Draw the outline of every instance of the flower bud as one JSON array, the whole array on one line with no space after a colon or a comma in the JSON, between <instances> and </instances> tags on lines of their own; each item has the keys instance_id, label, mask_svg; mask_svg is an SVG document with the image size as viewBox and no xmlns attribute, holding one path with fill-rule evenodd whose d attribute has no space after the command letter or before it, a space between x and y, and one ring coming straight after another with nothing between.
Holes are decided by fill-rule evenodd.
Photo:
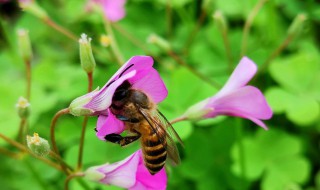
<instances>
[{"instance_id":1,"label":"flower bud","mask_svg":"<svg viewBox=\"0 0 320 190\"><path fill-rule=\"evenodd\" d=\"M105 47L109 47L111 43L111 38L107 35L101 35L100 38L100 44Z\"/></svg>"},{"instance_id":2,"label":"flower bud","mask_svg":"<svg viewBox=\"0 0 320 190\"><path fill-rule=\"evenodd\" d=\"M79 97L72 101L69 107L70 114L74 115L75 116L88 116L93 114L94 112L94 111L90 109L85 107L85 105L91 101L93 97L94 96L95 96L99 89L100 88L98 88L93 91L80 97Z\"/></svg>"},{"instance_id":3,"label":"flower bud","mask_svg":"<svg viewBox=\"0 0 320 190\"><path fill-rule=\"evenodd\" d=\"M171 46L170 46L169 42L164 39L156 34L150 34L147 40L148 42L149 43L157 45L157 46L166 51L170 51L171 50Z\"/></svg>"},{"instance_id":4,"label":"flower bud","mask_svg":"<svg viewBox=\"0 0 320 190\"><path fill-rule=\"evenodd\" d=\"M32 54L32 50L30 41L28 33L28 31L23 29L19 29L17 32L18 36L18 44L20 52L20 53L22 57L25 61L29 61L31 60L33 55Z\"/></svg>"},{"instance_id":5,"label":"flower bud","mask_svg":"<svg viewBox=\"0 0 320 190\"><path fill-rule=\"evenodd\" d=\"M19 4L22 9L34 15L39 18L44 19L48 19L48 16L44 9L43 9L37 4L36 3L34 0L19 0Z\"/></svg>"},{"instance_id":6,"label":"flower bud","mask_svg":"<svg viewBox=\"0 0 320 190\"><path fill-rule=\"evenodd\" d=\"M288 30L288 35L298 35L301 31L304 25L304 23L307 19L307 16L304 14L298 14L295 18L291 25L290 26Z\"/></svg>"},{"instance_id":7,"label":"flower bud","mask_svg":"<svg viewBox=\"0 0 320 190\"><path fill-rule=\"evenodd\" d=\"M38 133L34 133L34 135L32 137L28 135L27 138L27 145L32 152L37 155L42 157L48 155L50 151L50 146L47 140L43 139L44 138L39 137Z\"/></svg>"},{"instance_id":8,"label":"flower bud","mask_svg":"<svg viewBox=\"0 0 320 190\"><path fill-rule=\"evenodd\" d=\"M94 69L96 64L92 53L91 43L91 38L87 38L87 36L86 34L82 34L80 40L79 39L80 51L80 59L82 68L88 73L92 73Z\"/></svg>"},{"instance_id":9,"label":"flower bud","mask_svg":"<svg viewBox=\"0 0 320 190\"><path fill-rule=\"evenodd\" d=\"M213 18L217 25L220 31L227 31L228 27L227 22L224 16L221 11L217 11L213 14Z\"/></svg>"},{"instance_id":10,"label":"flower bud","mask_svg":"<svg viewBox=\"0 0 320 190\"><path fill-rule=\"evenodd\" d=\"M27 99L23 98L25 97L21 97L18 99L18 103L16 105L17 111L18 109L18 114L20 118L27 118L29 116L30 112L30 104Z\"/></svg>"}]
</instances>

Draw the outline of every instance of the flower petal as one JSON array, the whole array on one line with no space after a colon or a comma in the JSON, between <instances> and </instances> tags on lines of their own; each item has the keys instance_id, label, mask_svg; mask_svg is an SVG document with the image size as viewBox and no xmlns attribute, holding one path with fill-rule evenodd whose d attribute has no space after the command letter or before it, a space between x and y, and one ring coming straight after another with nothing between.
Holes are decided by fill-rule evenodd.
<instances>
[{"instance_id":1,"label":"flower petal","mask_svg":"<svg viewBox=\"0 0 320 190\"><path fill-rule=\"evenodd\" d=\"M252 78L255 74L257 70L257 66L256 65L253 61L246 57L243 57L240 61L240 62L233 72L232 74L226 83L223 87L215 96L217 97L221 97L230 92L236 89L246 85Z\"/></svg>"},{"instance_id":2,"label":"flower petal","mask_svg":"<svg viewBox=\"0 0 320 190\"><path fill-rule=\"evenodd\" d=\"M136 75L136 71L131 71L113 82L110 82L105 85L90 101L84 107L92 110L95 112L105 112L106 108L107 110L111 104L113 95L115 91L124 81L129 79L135 76Z\"/></svg>"},{"instance_id":3,"label":"flower petal","mask_svg":"<svg viewBox=\"0 0 320 190\"><path fill-rule=\"evenodd\" d=\"M96 134L99 139L104 140L105 140L104 137L109 134L116 133L114 134L119 134L123 132L125 130L124 123L116 118L111 112L112 111L108 110L108 116L100 115L98 118L97 125L97 129L96 127L97 132Z\"/></svg>"},{"instance_id":4,"label":"flower petal","mask_svg":"<svg viewBox=\"0 0 320 190\"><path fill-rule=\"evenodd\" d=\"M165 99L168 93L167 89L159 74L155 69L151 68L146 76L145 76L139 80L133 82L133 86L131 86L135 89L138 89L144 92L151 98L153 102L158 103ZM128 80L131 81L131 80L132 79Z\"/></svg>"},{"instance_id":5,"label":"flower petal","mask_svg":"<svg viewBox=\"0 0 320 190\"><path fill-rule=\"evenodd\" d=\"M113 22L119 21L121 19L125 16L125 13L124 6L126 2L126 0L100 0L99 2L102 6L105 16L107 19Z\"/></svg>"},{"instance_id":6,"label":"flower petal","mask_svg":"<svg viewBox=\"0 0 320 190\"><path fill-rule=\"evenodd\" d=\"M103 174L105 178L98 178L101 183L110 184L125 188L129 188L133 186L136 182L136 175L141 156L140 150L123 160L122 161L111 164L106 164L99 166L89 168L85 173L89 175L97 176L97 172L99 174ZM87 177L90 178L90 176Z\"/></svg>"},{"instance_id":7,"label":"flower petal","mask_svg":"<svg viewBox=\"0 0 320 190\"><path fill-rule=\"evenodd\" d=\"M141 73L145 73L143 74L146 75L148 71L152 68L153 64L153 60L152 57L148 56L133 56L115 73L107 83L107 84L112 81L116 80L119 78L132 71L135 70L138 78ZM142 77L144 76L140 76L140 78Z\"/></svg>"},{"instance_id":8,"label":"flower petal","mask_svg":"<svg viewBox=\"0 0 320 190\"><path fill-rule=\"evenodd\" d=\"M142 151L141 153L140 151L141 155L137 171L136 176L136 183L132 188L131 186L130 190L165 190L167 185L167 176L165 170L165 168L162 168L157 174L153 175L151 175L145 166L144 163L142 156Z\"/></svg>"},{"instance_id":9,"label":"flower petal","mask_svg":"<svg viewBox=\"0 0 320 190\"><path fill-rule=\"evenodd\" d=\"M265 128L266 126L259 119L270 119L272 116L272 111L267 103L265 98L259 89L255 87L251 86L246 86L233 91L229 93L222 97L212 97L207 106L208 107L213 108L213 112L209 113L204 117L213 117L219 115L225 115L236 116L246 118L251 120L260 126Z\"/></svg>"}]
</instances>

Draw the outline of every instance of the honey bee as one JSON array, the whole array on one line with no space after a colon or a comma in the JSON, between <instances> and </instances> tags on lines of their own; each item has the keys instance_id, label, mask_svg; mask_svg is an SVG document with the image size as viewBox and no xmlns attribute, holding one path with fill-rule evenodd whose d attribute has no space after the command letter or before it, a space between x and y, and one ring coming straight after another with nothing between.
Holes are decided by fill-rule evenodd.
<instances>
[{"instance_id":1,"label":"honey bee","mask_svg":"<svg viewBox=\"0 0 320 190\"><path fill-rule=\"evenodd\" d=\"M133 134L124 137L118 134L110 134L105 136L105 140L124 146L133 142L140 138L143 156L145 165L149 172L153 175L160 171L164 166L168 156L174 165L179 164L180 160L179 154L173 138L174 136L182 145L182 141L171 125L161 112L157 108L156 104L151 101L146 94L139 90L133 89L128 81L124 81L116 90L113 96L110 110L117 118L125 123L126 130L127 130Z\"/></svg>"}]
</instances>

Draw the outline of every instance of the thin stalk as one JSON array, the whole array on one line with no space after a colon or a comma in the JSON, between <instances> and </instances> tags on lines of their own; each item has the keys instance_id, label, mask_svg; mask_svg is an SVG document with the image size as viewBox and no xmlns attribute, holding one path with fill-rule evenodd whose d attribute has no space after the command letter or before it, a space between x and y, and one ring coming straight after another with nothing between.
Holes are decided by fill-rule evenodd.
<instances>
[{"instance_id":1,"label":"thin stalk","mask_svg":"<svg viewBox=\"0 0 320 190\"><path fill-rule=\"evenodd\" d=\"M79 177L83 177L84 175L84 173L73 173L75 174L70 174L66 179L64 185L64 190L69 190L69 182L73 179Z\"/></svg>"},{"instance_id":2,"label":"thin stalk","mask_svg":"<svg viewBox=\"0 0 320 190\"><path fill-rule=\"evenodd\" d=\"M105 19L104 18L104 22L105 28L107 33L111 39L111 45L110 43L111 49L116 58L119 65L120 65L124 64L124 60L122 55L118 47L117 42L114 36L112 28L110 21L109 21Z\"/></svg>"},{"instance_id":3,"label":"thin stalk","mask_svg":"<svg viewBox=\"0 0 320 190\"><path fill-rule=\"evenodd\" d=\"M25 140L26 136L25 137L26 128L25 130L26 126L27 120L26 118L22 118L20 121L19 128L18 137L17 135L17 140L23 144L25 144Z\"/></svg>"},{"instance_id":4,"label":"thin stalk","mask_svg":"<svg viewBox=\"0 0 320 190\"><path fill-rule=\"evenodd\" d=\"M56 169L61 171L61 170L60 166L50 160L46 159L47 158L41 157L36 155L24 146L21 144L11 139L0 133L0 138L4 139L7 142L13 146L17 148L24 153L28 153L32 156L42 161L48 165Z\"/></svg>"},{"instance_id":5,"label":"thin stalk","mask_svg":"<svg viewBox=\"0 0 320 190\"><path fill-rule=\"evenodd\" d=\"M169 56L173 58L176 62L182 66L186 67L188 70L205 82L206 82L213 87L218 89L221 88L221 85L207 77L201 73L196 70L192 67L186 63L177 55L172 51L169 51L167 52Z\"/></svg>"},{"instance_id":6,"label":"thin stalk","mask_svg":"<svg viewBox=\"0 0 320 190\"><path fill-rule=\"evenodd\" d=\"M232 72L233 68L233 61L231 51L230 44L228 36L228 30L223 30L222 32L221 30L221 34L223 39L224 47L225 45L226 54L228 61L228 69L230 73Z\"/></svg>"},{"instance_id":7,"label":"thin stalk","mask_svg":"<svg viewBox=\"0 0 320 190\"><path fill-rule=\"evenodd\" d=\"M12 152L4 148L0 147L0 154L2 154L14 159L19 159L19 157L20 159L19 154Z\"/></svg>"},{"instance_id":8,"label":"thin stalk","mask_svg":"<svg viewBox=\"0 0 320 190\"><path fill-rule=\"evenodd\" d=\"M69 109L68 108L64 108L66 109L63 109L57 112L53 118L51 122L50 129L50 133L51 141L53 149L54 152L60 157L59 151L57 145L56 146L55 133L55 129L56 123L59 117L65 114L68 114L69 113ZM60 164L65 173L69 173L68 172L65 166L61 161Z\"/></svg>"},{"instance_id":9,"label":"thin stalk","mask_svg":"<svg viewBox=\"0 0 320 190\"><path fill-rule=\"evenodd\" d=\"M268 0L259 0L255 6L250 13L247 19L246 20L243 30L242 42L241 47L241 52L240 57L242 57L246 54L247 46L248 37L250 30L252 24L255 17L262 7Z\"/></svg>"},{"instance_id":10,"label":"thin stalk","mask_svg":"<svg viewBox=\"0 0 320 190\"><path fill-rule=\"evenodd\" d=\"M167 30L167 34L168 38L170 38L172 34L172 11L171 0L167 0L166 5L166 16Z\"/></svg>"},{"instance_id":11,"label":"thin stalk","mask_svg":"<svg viewBox=\"0 0 320 190\"><path fill-rule=\"evenodd\" d=\"M186 53L188 49L189 49L193 42L196 36L196 35L201 27L207 15L206 11L203 9L202 8L201 13L198 19L197 18L197 22L195 26L189 36L184 46L185 48Z\"/></svg>"},{"instance_id":12,"label":"thin stalk","mask_svg":"<svg viewBox=\"0 0 320 190\"><path fill-rule=\"evenodd\" d=\"M49 18L45 18L47 19L43 19L43 22L47 24L49 26L61 33L63 34L67 37L74 41L78 41L78 38L71 32L65 28L59 25Z\"/></svg>"},{"instance_id":13,"label":"thin stalk","mask_svg":"<svg viewBox=\"0 0 320 190\"><path fill-rule=\"evenodd\" d=\"M82 124L82 128L80 140L78 156L77 169L77 170L81 170L82 166L83 156L83 152L85 136L86 128L88 120L88 118L89 117L85 116ZM88 92L91 92L92 90L93 82L92 73L87 73L88 83Z\"/></svg>"},{"instance_id":14,"label":"thin stalk","mask_svg":"<svg viewBox=\"0 0 320 190\"><path fill-rule=\"evenodd\" d=\"M259 70L258 74L263 73L264 73L267 68L273 59L279 55L288 45L293 39L294 37L294 35L288 35L283 41L276 49L276 50L272 52L264 63L262 64L260 69Z\"/></svg>"},{"instance_id":15,"label":"thin stalk","mask_svg":"<svg viewBox=\"0 0 320 190\"><path fill-rule=\"evenodd\" d=\"M60 163L64 164L64 165L68 170L69 173L73 171L74 170L71 166L66 163L65 162L61 157L54 152L50 150L49 154L52 158L56 160Z\"/></svg>"},{"instance_id":16,"label":"thin stalk","mask_svg":"<svg viewBox=\"0 0 320 190\"><path fill-rule=\"evenodd\" d=\"M147 49L147 48L145 44L136 38L119 25L115 23L112 23L112 25L114 28L116 30L123 36L128 39L131 43L143 50L145 53L150 54L152 53Z\"/></svg>"},{"instance_id":17,"label":"thin stalk","mask_svg":"<svg viewBox=\"0 0 320 190\"><path fill-rule=\"evenodd\" d=\"M237 143L239 151L240 168L241 174L242 179L245 180L246 178L246 172L245 155L245 151L242 139L243 139L243 132L242 119L240 118L235 118L236 120L236 129Z\"/></svg>"},{"instance_id":18,"label":"thin stalk","mask_svg":"<svg viewBox=\"0 0 320 190\"><path fill-rule=\"evenodd\" d=\"M23 61L25 62L26 68L26 77L27 87L26 94L26 98L30 103L31 87L31 62L32 61L28 60Z\"/></svg>"}]
</instances>

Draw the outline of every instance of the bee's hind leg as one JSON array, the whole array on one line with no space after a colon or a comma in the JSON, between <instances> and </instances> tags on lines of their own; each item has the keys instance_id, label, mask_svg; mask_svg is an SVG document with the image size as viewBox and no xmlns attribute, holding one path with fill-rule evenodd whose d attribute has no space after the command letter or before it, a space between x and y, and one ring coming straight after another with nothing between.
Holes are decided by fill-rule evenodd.
<instances>
[{"instance_id":1,"label":"bee's hind leg","mask_svg":"<svg viewBox=\"0 0 320 190\"><path fill-rule=\"evenodd\" d=\"M136 135L123 137L121 135L112 133L113 134L109 134L104 137L105 139L106 140L113 143L120 144L120 146L125 146L135 141L140 138L141 134L140 133L136 133Z\"/></svg>"}]
</instances>

